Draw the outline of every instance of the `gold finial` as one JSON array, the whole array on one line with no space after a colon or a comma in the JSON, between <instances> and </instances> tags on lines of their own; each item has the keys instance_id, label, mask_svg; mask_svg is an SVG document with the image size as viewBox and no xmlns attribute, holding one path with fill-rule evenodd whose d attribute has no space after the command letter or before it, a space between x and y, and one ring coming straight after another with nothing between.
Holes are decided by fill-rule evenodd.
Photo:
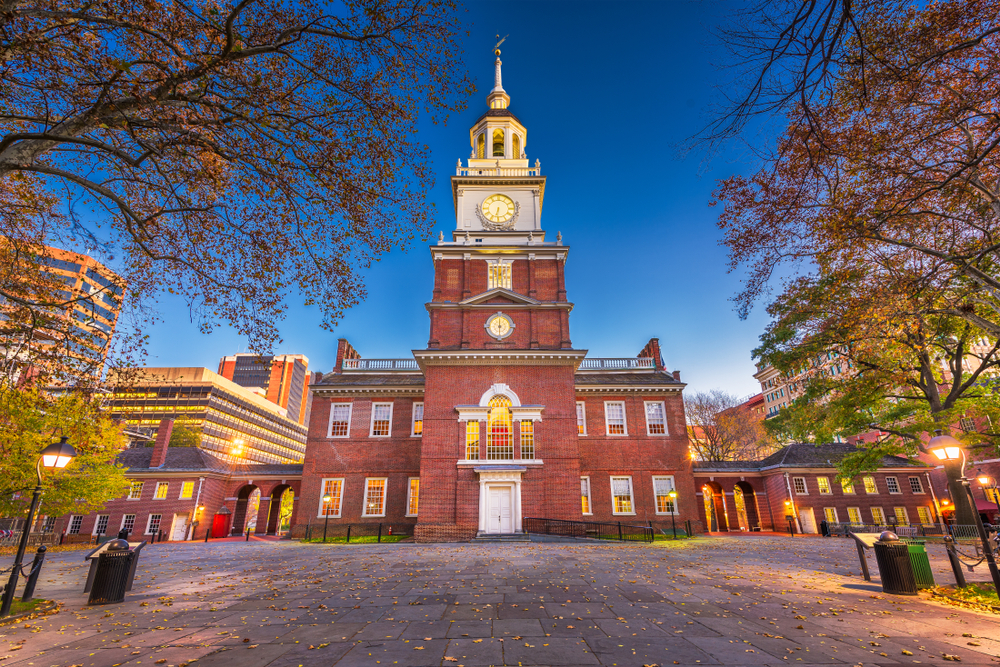
<instances>
[{"instance_id":1,"label":"gold finial","mask_svg":"<svg viewBox=\"0 0 1000 667\"><path fill-rule=\"evenodd\" d=\"M499 57L501 53L500 48L499 50L500 45L504 42L509 35L510 34L506 35L501 39L498 33L497 33L496 37L498 41L497 42L494 47L494 52L497 57Z\"/></svg>"}]
</instances>

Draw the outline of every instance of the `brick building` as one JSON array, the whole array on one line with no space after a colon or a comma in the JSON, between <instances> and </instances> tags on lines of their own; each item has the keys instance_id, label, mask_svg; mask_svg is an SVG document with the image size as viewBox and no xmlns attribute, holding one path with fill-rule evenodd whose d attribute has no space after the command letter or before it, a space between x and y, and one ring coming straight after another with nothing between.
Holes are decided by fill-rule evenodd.
<instances>
[{"instance_id":1,"label":"brick building","mask_svg":"<svg viewBox=\"0 0 1000 667\"><path fill-rule=\"evenodd\" d=\"M306 356L298 354L271 355L259 356L255 354L238 354L224 357L220 360L218 374L239 385L252 390L279 406L286 409L288 417L302 424L306 423L310 402L308 360Z\"/></svg>"},{"instance_id":2,"label":"brick building","mask_svg":"<svg viewBox=\"0 0 1000 667\"><path fill-rule=\"evenodd\" d=\"M818 533L820 522L887 525L892 520L901 525L932 525L940 522L948 505L946 487L936 479L932 469L917 461L895 456L885 456L875 471L862 475L851 484L843 484L835 479L837 474L836 464L848 453L855 451L855 446L847 443L833 443L824 445L800 444L788 445L760 461L698 461L693 464L701 518L710 531L771 530L783 531L788 529L787 515L792 515L796 532Z\"/></svg>"},{"instance_id":3,"label":"brick building","mask_svg":"<svg viewBox=\"0 0 1000 667\"><path fill-rule=\"evenodd\" d=\"M644 523L698 518L684 416L680 373L666 371L657 339L652 339L635 358L593 359L572 344L564 269L570 250L559 233L554 239L541 225L546 182L538 163L528 165L526 129L508 108L510 99L502 87L499 56L487 109L470 130L472 157L451 178L455 220L455 231L429 248L435 272L428 305L430 330L426 347L403 359L363 359L346 339L339 342L336 368L312 385L313 399L300 502L296 505L293 533L301 533L309 521L410 523L418 541L463 540L482 534L520 534L526 517ZM668 495L676 488L676 504Z\"/></svg>"}]
</instances>

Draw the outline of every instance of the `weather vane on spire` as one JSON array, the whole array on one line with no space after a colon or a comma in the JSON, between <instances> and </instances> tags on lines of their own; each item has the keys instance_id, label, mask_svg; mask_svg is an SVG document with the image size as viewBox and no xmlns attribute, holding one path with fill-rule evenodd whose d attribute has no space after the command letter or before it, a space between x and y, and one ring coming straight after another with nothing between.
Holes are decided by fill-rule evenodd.
<instances>
[{"instance_id":1,"label":"weather vane on spire","mask_svg":"<svg viewBox=\"0 0 1000 667\"><path fill-rule=\"evenodd\" d=\"M495 55L500 56L500 51L499 47L506 39L510 34L506 35L501 39L498 33L497 33L496 37L498 40L494 47L494 51Z\"/></svg>"}]
</instances>

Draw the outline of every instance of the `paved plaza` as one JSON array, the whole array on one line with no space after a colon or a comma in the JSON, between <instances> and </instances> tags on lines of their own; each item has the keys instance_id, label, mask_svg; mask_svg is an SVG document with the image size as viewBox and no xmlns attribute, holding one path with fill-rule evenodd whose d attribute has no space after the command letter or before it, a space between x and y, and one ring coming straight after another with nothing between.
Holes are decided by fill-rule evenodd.
<instances>
[{"instance_id":1,"label":"paved plaza","mask_svg":"<svg viewBox=\"0 0 1000 667\"><path fill-rule=\"evenodd\" d=\"M306 545L288 541L164 544L144 549L135 587L124 604L88 608L82 590L87 570L80 551L54 554L46 565L37 595L65 603L60 614L0 629L0 665L37 667L173 665L257 667L411 665L681 665L838 664L861 665L938 664L957 659L966 664L1000 664L1000 617L959 609L921 598L883 595L872 557L873 583L862 580L852 540L740 536L651 545L526 544L522 545ZM953 581L940 547L932 547L934 573L941 584ZM969 580L989 577L981 566Z\"/></svg>"}]
</instances>

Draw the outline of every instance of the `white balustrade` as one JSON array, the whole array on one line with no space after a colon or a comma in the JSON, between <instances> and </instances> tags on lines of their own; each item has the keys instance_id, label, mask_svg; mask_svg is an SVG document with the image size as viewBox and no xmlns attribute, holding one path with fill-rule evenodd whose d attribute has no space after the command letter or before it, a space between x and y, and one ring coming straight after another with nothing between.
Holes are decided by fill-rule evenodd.
<instances>
[{"instance_id":1,"label":"white balustrade","mask_svg":"<svg viewBox=\"0 0 1000 667\"><path fill-rule=\"evenodd\" d=\"M654 369L655 366L653 358L590 358L582 360L579 370L622 370L645 369Z\"/></svg>"},{"instance_id":2,"label":"white balustrade","mask_svg":"<svg viewBox=\"0 0 1000 667\"><path fill-rule=\"evenodd\" d=\"M343 370L393 371L413 371L420 369L415 359L345 359L342 363Z\"/></svg>"}]
</instances>

